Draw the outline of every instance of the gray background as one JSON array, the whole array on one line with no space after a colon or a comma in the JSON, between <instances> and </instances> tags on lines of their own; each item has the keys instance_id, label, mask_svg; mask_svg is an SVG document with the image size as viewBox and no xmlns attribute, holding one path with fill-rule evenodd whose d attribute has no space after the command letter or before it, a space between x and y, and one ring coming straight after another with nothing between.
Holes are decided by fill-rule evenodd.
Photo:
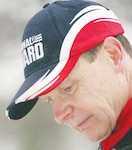
<instances>
[{"instance_id":1,"label":"gray background","mask_svg":"<svg viewBox=\"0 0 132 150\"><path fill-rule=\"evenodd\" d=\"M50 2L47 0L0 0L0 53L0 107L0 150L96 150L99 143L92 143L87 140L83 135L63 125L56 124L53 119L52 111L51 106L40 101L36 106L26 117L21 120L17 121L12 121L8 120L5 116L5 110L8 104L20 86L24 79L23 72L23 66L20 48L21 44L20 43L23 30L29 18L31 18L36 12L40 10L45 3ZM131 11L132 5L132 0L97 0L113 10L120 19L126 31L126 35L132 42L132 32L131 25L132 15Z\"/></svg>"}]
</instances>

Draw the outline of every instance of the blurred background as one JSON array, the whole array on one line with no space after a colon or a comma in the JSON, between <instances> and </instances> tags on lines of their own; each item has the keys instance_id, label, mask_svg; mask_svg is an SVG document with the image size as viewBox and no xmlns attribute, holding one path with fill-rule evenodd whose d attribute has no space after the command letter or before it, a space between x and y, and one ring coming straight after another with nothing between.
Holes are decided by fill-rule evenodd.
<instances>
[{"instance_id":1,"label":"blurred background","mask_svg":"<svg viewBox=\"0 0 132 150\"><path fill-rule=\"evenodd\" d=\"M26 117L21 120L17 121L12 121L8 120L5 116L5 109L20 86L24 79L23 72L23 66L20 47L21 45L21 39L23 32L25 26L27 22L35 13L41 9L44 4L52 1L48 0L0 0L0 53L1 51L0 58L0 118L0 150L62 150L96 150L98 146L98 143L91 143L81 134L63 125L56 124L53 119L52 109L49 105L42 102L38 102L36 106ZM130 41L132 41L132 30L131 25L132 17L131 8L132 4L132 0L95 0L101 3L112 9L120 19L126 31L125 35L127 36Z\"/></svg>"}]
</instances>

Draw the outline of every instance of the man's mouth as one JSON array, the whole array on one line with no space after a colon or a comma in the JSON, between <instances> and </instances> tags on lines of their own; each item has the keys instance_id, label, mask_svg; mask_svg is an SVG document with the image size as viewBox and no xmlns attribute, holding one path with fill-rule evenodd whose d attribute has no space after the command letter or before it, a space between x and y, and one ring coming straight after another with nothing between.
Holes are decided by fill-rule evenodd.
<instances>
[{"instance_id":1,"label":"man's mouth","mask_svg":"<svg viewBox=\"0 0 132 150\"><path fill-rule=\"evenodd\" d=\"M81 132L85 132L85 131L88 127L89 118L87 118L85 119L79 123L76 127L76 129L80 131Z\"/></svg>"}]
</instances>

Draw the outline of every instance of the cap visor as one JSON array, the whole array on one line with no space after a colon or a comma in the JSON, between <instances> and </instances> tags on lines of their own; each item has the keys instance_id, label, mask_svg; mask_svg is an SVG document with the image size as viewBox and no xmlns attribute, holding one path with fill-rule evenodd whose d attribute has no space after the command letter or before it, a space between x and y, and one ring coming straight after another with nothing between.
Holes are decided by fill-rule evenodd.
<instances>
[{"instance_id":1,"label":"cap visor","mask_svg":"<svg viewBox=\"0 0 132 150\"><path fill-rule=\"evenodd\" d=\"M12 120L20 119L26 115L34 106L36 103L38 99L39 98L35 98L28 100L22 99L22 101L21 102L17 102L17 99L25 92L36 82L46 73L49 68L49 67L47 69L47 67L45 68L40 70L32 74L28 77L26 79L16 94L7 108L7 112L6 112L9 119L14 119ZM56 67L54 66L56 65L52 65L51 67L50 65L50 70L52 71L52 68Z\"/></svg>"},{"instance_id":2,"label":"cap visor","mask_svg":"<svg viewBox=\"0 0 132 150\"><path fill-rule=\"evenodd\" d=\"M26 115L34 106L36 103L38 99L36 98L37 99L33 99L25 102L17 103L19 104L11 103L8 107L6 111L8 112L6 112L9 119L11 119L15 120L20 119Z\"/></svg>"}]
</instances>

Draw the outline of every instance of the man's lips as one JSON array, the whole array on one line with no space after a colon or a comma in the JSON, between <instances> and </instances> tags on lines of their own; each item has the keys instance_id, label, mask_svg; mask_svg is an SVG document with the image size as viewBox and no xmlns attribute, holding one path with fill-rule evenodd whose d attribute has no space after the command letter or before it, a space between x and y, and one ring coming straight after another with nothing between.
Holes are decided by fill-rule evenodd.
<instances>
[{"instance_id":1,"label":"man's lips","mask_svg":"<svg viewBox=\"0 0 132 150\"><path fill-rule=\"evenodd\" d=\"M85 119L79 123L76 127L76 129L77 129L82 132L83 132L88 125L89 119L90 118L87 118Z\"/></svg>"},{"instance_id":2,"label":"man's lips","mask_svg":"<svg viewBox=\"0 0 132 150\"><path fill-rule=\"evenodd\" d=\"M81 121L75 128L76 129L80 131L81 132L85 132L87 129L88 131L89 125L90 120L93 116L92 115L88 117Z\"/></svg>"}]
</instances>

